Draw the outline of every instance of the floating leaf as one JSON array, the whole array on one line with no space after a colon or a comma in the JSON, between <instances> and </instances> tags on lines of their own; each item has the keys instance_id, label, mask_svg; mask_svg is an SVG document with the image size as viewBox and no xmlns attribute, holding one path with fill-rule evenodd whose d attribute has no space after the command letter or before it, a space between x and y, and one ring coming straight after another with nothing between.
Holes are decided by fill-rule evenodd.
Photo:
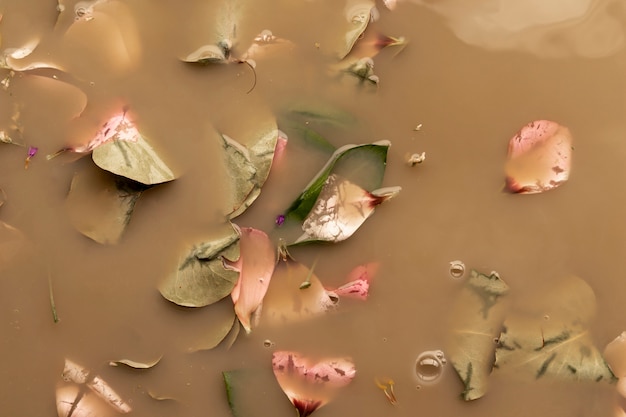
<instances>
[{"instance_id":1,"label":"floating leaf","mask_svg":"<svg viewBox=\"0 0 626 417\"><path fill-rule=\"evenodd\" d=\"M319 241L340 242L351 236L365 221L373 213L376 206L393 197L400 191L401 187L392 187L376 190L370 193L353 183L340 177L335 173L328 177L324 186L320 193L314 206L304 221L302 227L304 234L294 243L299 243L311 241Z\"/></svg>"},{"instance_id":2,"label":"floating leaf","mask_svg":"<svg viewBox=\"0 0 626 417\"><path fill-rule=\"evenodd\" d=\"M506 166L506 185L508 190L515 193L530 194L551 190L563 184L569 177L571 167L572 137L569 130L555 122L544 120L537 120L523 127L509 142L508 159Z\"/></svg>"},{"instance_id":3,"label":"floating leaf","mask_svg":"<svg viewBox=\"0 0 626 417\"><path fill-rule=\"evenodd\" d=\"M175 304L188 307L202 307L216 302L229 295L237 282L239 274L225 266L223 258L233 262L239 259L239 236L236 229L230 224L226 224L222 229L219 236L196 245L181 256L178 268L161 283L159 290L164 297Z\"/></svg>"},{"instance_id":4,"label":"floating leaf","mask_svg":"<svg viewBox=\"0 0 626 417\"><path fill-rule=\"evenodd\" d=\"M320 360L315 360L294 352L284 351L275 351L272 358L272 367L276 378L281 388L297 410L299 417L306 417L333 399L337 395L337 390L349 384L356 374L356 367L350 358L324 358Z\"/></svg>"},{"instance_id":5,"label":"floating leaf","mask_svg":"<svg viewBox=\"0 0 626 417\"><path fill-rule=\"evenodd\" d=\"M240 255L239 260L231 266L240 273L236 284L231 293L236 314L247 333L251 333L251 317L257 310L261 304L266 293L274 270L276 255L273 244L265 233L257 229L245 227L240 229Z\"/></svg>"},{"instance_id":6,"label":"floating leaf","mask_svg":"<svg viewBox=\"0 0 626 417\"><path fill-rule=\"evenodd\" d=\"M345 67L344 71L358 78L362 82L368 82L372 84L379 84L379 78L374 72L374 62L372 58L368 57L358 59L357 61L351 63Z\"/></svg>"},{"instance_id":7,"label":"floating leaf","mask_svg":"<svg viewBox=\"0 0 626 417\"><path fill-rule=\"evenodd\" d=\"M200 331L196 331L198 334L195 340L188 349L189 352L193 352L212 349L216 347L223 341L228 345L230 342L226 340L231 333L236 325L238 329L239 324L232 309L229 309L224 312L228 314L220 314L218 315L212 312L211 319L210 328L206 329L204 328Z\"/></svg>"},{"instance_id":8,"label":"floating leaf","mask_svg":"<svg viewBox=\"0 0 626 417\"><path fill-rule=\"evenodd\" d=\"M71 223L82 234L101 244L113 244L118 243L128 224L135 205L141 194L147 187L133 181L104 172L92 166L74 174L66 201L66 206Z\"/></svg>"},{"instance_id":9,"label":"floating leaf","mask_svg":"<svg viewBox=\"0 0 626 417\"><path fill-rule=\"evenodd\" d=\"M544 293L545 301L534 311L525 311L507 318L497 346L495 367L502 373L507 372L518 377L525 377L531 380L549 378L570 381L586 381L595 382L602 381L615 382L615 377L596 348L586 327L592 316L595 305L595 297L591 288L581 279L573 277L556 285L552 290Z\"/></svg>"},{"instance_id":10,"label":"floating leaf","mask_svg":"<svg viewBox=\"0 0 626 417\"><path fill-rule=\"evenodd\" d=\"M275 401L275 398L282 394L274 376L269 370L253 369L239 369L235 370L222 372L228 401L228 403L234 417L246 417L265 416L269 415L276 416L290 416L293 410L287 403L286 407L280 402ZM257 389L262 386L264 389Z\"/></svg>"},{"instance_id":11,"label":"floating leaf","mask_svg":"<svg viewBox=\"0 0 626 417\"><path fill-rule=\"evenodd\" d=\"M329 176L335 172L365 189L374 189L380 187L384 174L386 163L387 152L390 145L390 141L380 141L372 144L356 145L346 145L336 150L325 165L305 188L298 198L294 201L285 214L289 217L299 220L304 220L315 204Z\"/></svg>"},{"instance_id":12,"label":"floating leaf","mask_svg":"<svg viewBox=\"0 0 626 417\"><path fill-rule=\"evenodd\" d=\"M170 169L161 159L128 118L123 115L118 115L106 123L111 123L110 128L104 127L90 144L100 141L93 149L92 158L96 165L103 169L146 185L152 185L174 180L175 176Z\"/></svg>"},{"instance_id":13,"label":"floating leaf","mask_svg":"<svg viewBox=\"0 0 626 417\"><path fill-rule=\"evenodd\" d=\"M122 359L110 361L109 364L111 366L115 366L124 365L131 368L136 369L149 369L153 367L159 363L163 356L159 356L159 357L151 360L143 361L137 361L129 359Z\"/></svg>"},{"instance_id":14,"label":"floating leaf","mask_svg":"<svg viewBox=\"0 0 626 417\"><path fill-rule=\"evenodd\" d=\"M219 63L226 63L231 62L230 58L230 54L232 46L231 42L222 42L218 44L203 45L180 60L184 62L204 64Z\"/></svg>"},{"instance_id":15,"label":"floating leaf","mask_svg":"<svg viewBox=\"0 0 626 417\"><path fill-rule=\"evenodd\" d=\"M232 211L227 215L231 219L236 217L245 211L256 199L260 193L262 187L269 175L278 141L279 132L274 117L262 117L255 123L253 128L232 128L241 142L237 142L226 135L222 133L223 146L225 153L225 162L228 176L231 180L231 195L228 207L232 207ZM239 144L244 142L246 146Z\"/></svg>"},{"instance_id":16,"label":"floating leaf","mask_svg":"<svg viewBox=\"0 0 626 417\"><path fill-rule=\"evenodd\" d=\"M84 384L117 411L121 413L129 413L132 409L108 384L98 376L93 374L87 369L66 358L62 377L65 382L72 382L76 384ZM78 395L75 401L70 404L74 404L70 409L81 399ZM66 415L69 417L72 413Z\"/></svg>"},{"instance_id":17,"label":"floating leaf","mask_svg":"<svg viewBox=\"0 0 626 417\"><path fill-rule=\"evenodd\" d=\"M366 0L348 0L348 1L344 10L346 19L345 36L340 47L338 49L338 55L340 59L345 57L351 50L356 42L362 35L370 21L372 16L371 12L373 7L375 6L374 2Z\"/></svg>"},{"instance_id":18,"label":"floating leaf","mask_svg":"<svg viewBox=\"0 0 626 417\"><path fill-rule=\"evenodd\" d=\"M502 297L508 292L508 287L495 272L487 275L472 270L465 285L454 304L453 310L450 318L453 328L447 351L450 361L460 377L465 387L462 397L467 401L477 399L484 395L487 389L487 378L491 372L494 363L495 339L499 336L504 318L505 306L502 301Z\"/></svg>"}]
</instances>

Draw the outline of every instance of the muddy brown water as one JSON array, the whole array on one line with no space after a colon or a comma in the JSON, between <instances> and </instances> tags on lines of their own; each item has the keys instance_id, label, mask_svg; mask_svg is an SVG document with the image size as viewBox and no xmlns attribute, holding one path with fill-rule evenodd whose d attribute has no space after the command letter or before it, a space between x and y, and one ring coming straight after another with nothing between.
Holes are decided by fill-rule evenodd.
<instances>
[{"instance_id":1,"label":"muddy brown water","mask_svg":"<svg viewBox=\"0 0 626 417\"><path fill-rule=\"evenodd\" d=\"M33 56L61 67L87 96L87 107L77 121L75 102L28 79L33 75L17 73L0 95L2 129L8 129L17 105L22 133L15 141L40 148L25 171L26 148L3 144L0 154L0 186L9 198L0 209L0 219L20 230L27 239L16 255L3 261L0 284L1 415L12 416L55 416L55 392L66 357L101 375L142 416L229 416L221 375L225 369L270 368L272 349L298 350L316 354L353 356L358 376L335 400L315 413L320 417L384 415L415 416L603 416L612 413L612 387L560 382L529 383L493 374L487 396L469 404L458 398L463 386L449 363L437 384L421 387L413 372L416 356L424 350L445 349L448 311L463 282L450 278L447 265L456 258L485 273L495 269L510 286L516 303L530 303L553 279L570 273L585 279L596 293L598 309L589 331L600 349L626 328L624 298L626 287L622 265L626 244L626 200L623 195L626 149L626 54L619 44L626 22L619 3L593 1L595 10L606 8L617 21L616 48L593 59L574 53L565 43L560 58L510 45L500 50L464 43L455 35L443 14L422 5L401 2L393 13L378 3L380 18L366 30L409 39L405 50L385 49L375 59L380 86L359 85L352 79L329 74L333 45L340 44L344 4L336 1L291 2L278 0L254 2L242 13L236 36L242 49L264 28L295 43L295 49L257 61L254 91L252 73L246 65L195 67L177 61L213 35L215 13L223 4L217 1L109 2L88 27L70 36L75 2L69 0L60 16L53 0L6 0L0 1L2 49L23 46L33 36L41 40ZM322 102L350 111L359 122L348 129L321 128L333 146L391 140L384 185L401 185L401 194L380 208L351 239L339 244L297 248L291 253L309 266L317 259L316 274L336 286L354 266L374 260L382 264L365 303L352 303L345 312L295 326L240 335L233 347L187 354L188 344L218 315L231 308L230 299L202 309L182 309L161 298L156 285L172 267L182 246L218 224L224 207L225 173L218 170L219 146L210 132L246 126L260 110L278 114L296 103ZM64 203L73 173L92 160L60 157L46 162L45 155L92 136L107 113L125 105L181 178L143 194L120 244L103 247L78 233L70 223ZM569 127L574 136L574 163L570 182L556 190L536 195L513 195L502 192L503 170L508 139L523 125L535 119L551 119ZM327 155L295 141L251 208L235 222L277 234L273 222L326 160ZM296 415L285 396L272 385L252 387L277 405L275 410L259 409L258 416ZM108 361L123 358L146 360L163 356L155 368L142 371L108 367ZM373 381L382 376L394 378L398 405L391 406ZM411 168L406 162L407 155L425 150L427 162ZM114 30L129 42L122 57L112 46ZM60 322L53 323L49 299L50 278ZM7 254L16 244L2 242L2 251ZM147 394L172 398L177 401L156 401ZM60 74L40 69L41 75ZM274 347L262 346L270 338Z\"/></svg>"}]
</instances>

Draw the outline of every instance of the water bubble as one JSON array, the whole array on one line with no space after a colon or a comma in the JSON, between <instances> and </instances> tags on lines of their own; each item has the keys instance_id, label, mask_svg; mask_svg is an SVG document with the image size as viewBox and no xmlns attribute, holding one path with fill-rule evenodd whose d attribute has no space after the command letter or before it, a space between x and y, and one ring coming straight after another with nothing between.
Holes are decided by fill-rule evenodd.
<instances>
[{"instance_id":1,"label":"water bubble","mask_svg":"<svg viewBox=\"0 0 626 417\"><path fill-rule=\"evenodd\" d=\"M267 339L263 341L263 345L265 348L269 348L274 346L274 342L268 339Z\"/></svg>"},{"instance_id":2,"label":"water bubble","mask_svg":"<svg viewBox=\"0 0 626 417\"><path fill-rule=\"evenodd\" d=\"M465 265L462 261L458 260L457 260L450 262L450 266L449 271L450 274L453 278L458 279L462 277L465 273Z\"/></svg>"},{"instance_id":3,"label":"water bubble","mask_svg":"<svg viewBox=\"0 0 626 417\"><path fill-rule=\"evenodd\" d=\"M443 367L447 361L445 358L444 353L440 350L434 350L432 351L426 351L421 353L416 360L415 371L418 378L425 383L432 383L439 379L443 372Z\"/></svg>"}]
</instances>

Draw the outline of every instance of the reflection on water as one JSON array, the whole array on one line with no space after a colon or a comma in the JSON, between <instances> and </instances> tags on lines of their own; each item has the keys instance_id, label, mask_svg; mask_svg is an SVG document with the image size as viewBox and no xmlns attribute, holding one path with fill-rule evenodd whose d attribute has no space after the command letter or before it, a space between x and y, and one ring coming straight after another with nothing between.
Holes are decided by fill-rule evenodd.
<instances>
[{"instance_id":1,"label":"reflection on water","mask_svg":"<svg viewBox=\"0 0 626 417\"><path fill-rule=\"evenodd\" d=\"M550 313L545 307L568 299L558 295L546 301L542 296L556 278L570 274L582 277L597 297L597 319L590 319L586 340L600 348L623 331L625 281L616 265L626 250L626 199L621 191L626 173L626 94L623 4L617 0L556 1L452 0L399 2L393 12L377 1L378 21L346 20L346 8L369 6L371 1L311 0L205 1L65 1L41 0L4 0L0 2L0 48L10 69L0 69L0 141L0 164L0 350L5 378L0 383L0 408L6 416L52 415L56 408L55 393L66 359L77 362L111 386L138 416L230 416L221 371L251 373L250 378L263 384L244 384L243 399L262 417L292 416L293 408L270 372L273 351L291 351L322 358L351 357L357 370L354 381L316 415L337 416L399 415L484 416L605 416L613 406L613 387L562 382L520 383L499 372L486 376L490 386L485 396L469 405L458 397L464 386L453 369L453 352L447 348L451 313L471 270L498 271L509 286L512 304L536 307L537 318ZM225 228L224 214L234 211L230 172L223 153L224 134L244 145L251 145L261 123L269 121L290 136L280 163L249 188L262 191L247 210L235 222L265 231L274 244L286 237L287 220L280 217L338 146L390 141L384 184L402 186L402 193L378 209L350 238L340 243L289 248L298 265L295 283L314 282L305 295L328 294L328 288L342 288L355 265L379 264L365 301L344 298L327 314L285 326L261 326L249 335L232 333L233 305L229 297L203 308L183 308L165 300L157 289L193 245ZM145 189L130 208L95 192L90 184L108 183L98 176L84 184L79 206L68 211L68 193L83 173L96 169L89 155L79 159L66 153L48 161L45 156L63 148L85 145L112 115L126 109L139 129L178 176L173 182ZM570 179L558 189L530 196L503 193L507 143L521 125L543 119L556 121L572 131L575 157ZM110 224L125 225L115 245L100 245L76 231L76 215L97 214L109 204L121 208ZM223 65L203 66L181 62L192 50L222 42ZM58 392L70 402L83 394L82 406L107 407L85 384L71 383ZM362 59L375 65L375 78L359 79L343 71ZM108 366L111 360L145 361L162 357L150 370ZM364 39L371 43L338 61L363 27L368 22ZM312 315L300 297L286 303L295 314ZM438 351L416 362L418 353L440 346L451 364L445 365ZM437 382L416 389L416 373ZM238 58L256 61L239 66Z\"/></svg>"},{"instance_id":2,"label":"reflection on water","mask_svg":"<svg viewBox=\"0 0 626 417\"><path fill-rule=\"evenodd\" d=\"M520 50L546 57L578 56L589 58L598 58L613 55L623 47L626 25L623 2L619 0L530 0L526 1L508 0L484 0L469 2L462 0L413 0L417 3L432 9L443 16L454 33L463 41L469 44L492 50Z\"/></svg>"}]
</instances>

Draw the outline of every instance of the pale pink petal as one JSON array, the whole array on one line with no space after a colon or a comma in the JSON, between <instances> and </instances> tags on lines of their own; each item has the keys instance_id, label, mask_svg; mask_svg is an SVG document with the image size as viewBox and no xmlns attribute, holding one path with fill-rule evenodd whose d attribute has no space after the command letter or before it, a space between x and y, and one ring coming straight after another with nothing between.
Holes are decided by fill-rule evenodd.
<instances>
[{"instance_id":1,"label":"pale pink petal","mask_svg":"<svg viewBox=\"0 0 626 417\"><path fill-rule=\"evenodd\" d=\"M348 297L366 300L368 296L369 286L369 281L365 279L358 279L347 283L338 288L333 291L337 296L342 297Z\"/></svg>"},{"instance_id":2,"label":"pale pink petal","mask_svg":"<svg viewBox=\"0 0 626 417\"><path fill-rule=\"evenodd\" d=\"M626 377L626 332L623 332L607 345L603 353L604 359L611 369L615 376L619 378Z\"/></svg>"},{"instance_id":3,"label":"pale pink petal","mask_svg":"<svg viewBox=\"0 0 626 417\"><path fill-rule=\"evenodd\" d=\"M281 388L298 411L300 417L308 416L318 408L328 403L337 394L337 390L349 384L356 374L355 366L350 358L326 358L315 360L294 352L284 351L278 351L273 353L272 366L276 378Z\"/></svg>"},{"instance_id":4,"label":"pale pink petal","mask_svg":"<svg viewBox=\"0 0 626 417\"><path fill-rule=\"evenodd\" d=\"M264 232L250 227L242 227L241 231L240 244L240 275L237 283L231 294L235 308L235 312L247 333L251 332L251 316L260 306L267 291L274 269L276 257L274 246Z\"/></svg>"},{"instance_id":5,"label":"pale pink petal","mask_svg":"<svg viewBox=\"0 0 626 417\"><path fill-rule=\"evenodd\" d=\"M538 193L556 188L568 179L571 167L572 139L570 131L566 128L553 121L539 120L525 126L509 141L508 158L506 166L506 185L508 190L515 193Z\"/></svg>"},{"instance_id":6,"label":"pale pink petal","mask_svg":"<svg viewBox=\"0 0 626 417\"><path fill-rule=\"evenodd\" d=\"M280 162L285 154L288 141L287 135L283 132L279 130L278 133L278 137L274 153L272 165L276 164Z\"/></svg>"}]
</instances>

